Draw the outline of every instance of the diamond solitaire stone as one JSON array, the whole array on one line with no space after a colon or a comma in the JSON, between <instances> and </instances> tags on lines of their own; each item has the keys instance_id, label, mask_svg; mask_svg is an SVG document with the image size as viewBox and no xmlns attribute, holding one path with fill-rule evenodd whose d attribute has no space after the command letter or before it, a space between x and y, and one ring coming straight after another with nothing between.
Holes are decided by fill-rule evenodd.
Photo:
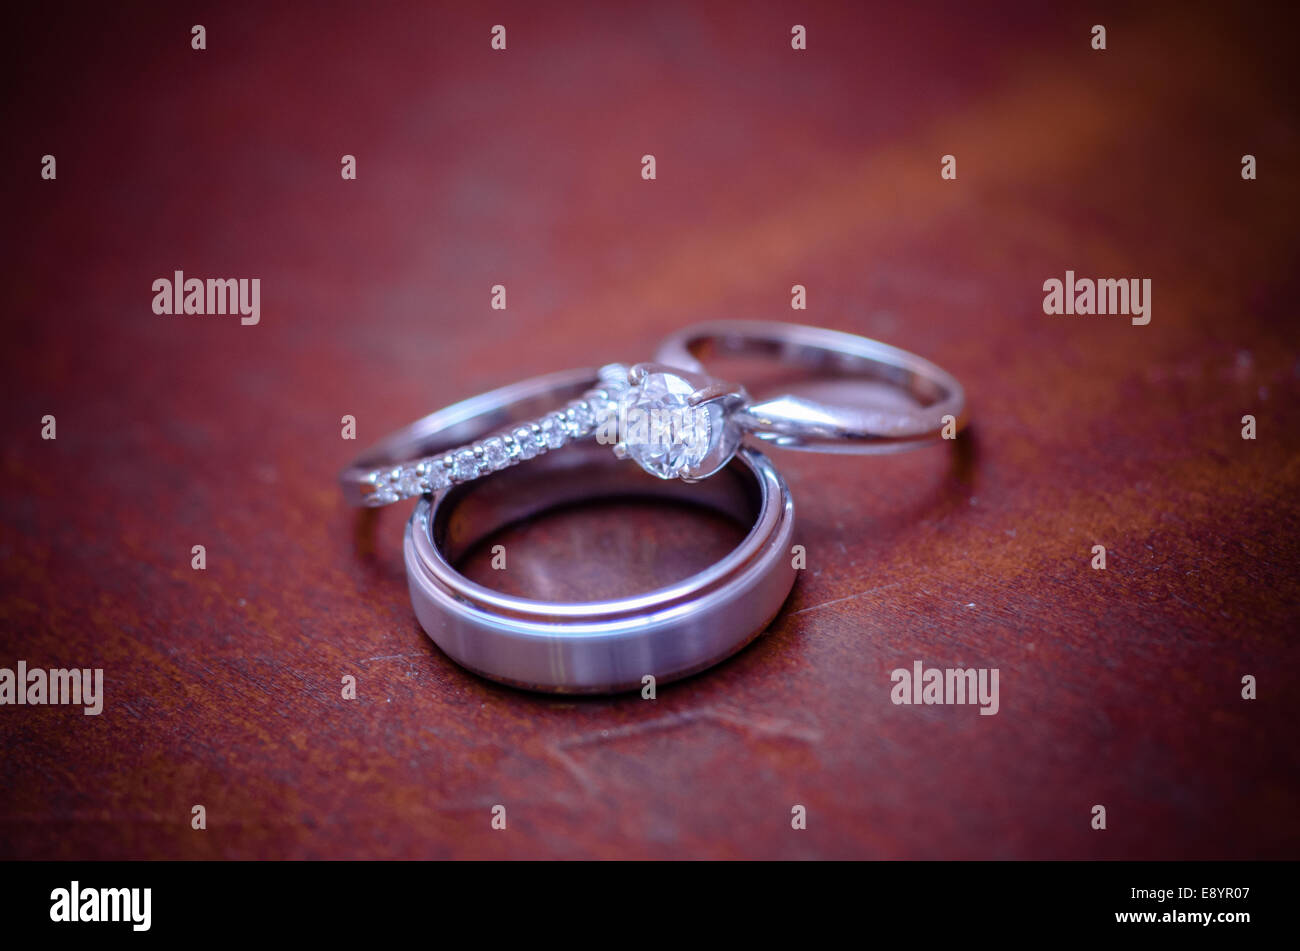
<instances>
[{"instance_id":1,"label":"diamond solitaire stone","mask_svg":"<svg viewBox=\"0 0 1300 951\"><path fill-rule=\"evenodd\" d=\"M696 387L673 373L657 372L648 374L627 394L620 441L627 455L648 472L662 479L679 478L700 464L711 448L712 426L708 409L703 406L691 407L687 400Z\"/></svg>"}]
</instances>

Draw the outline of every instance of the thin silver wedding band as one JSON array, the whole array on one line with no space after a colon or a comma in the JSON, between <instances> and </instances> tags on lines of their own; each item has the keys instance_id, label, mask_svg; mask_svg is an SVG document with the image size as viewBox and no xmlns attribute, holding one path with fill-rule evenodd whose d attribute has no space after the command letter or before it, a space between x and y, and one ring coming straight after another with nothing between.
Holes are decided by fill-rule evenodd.
<instances>
[{"instance_id":1,"label":"thin silver wedding band","mask_svg":"<svg viewBox=\"0 0 1300 951\"><path fill-rule=\"evenodd\" d=\"M859 335L804 325L764 321L720 320L694 324L668 336L659 346L654 359L693 372L710 373L698 354L771 357L785 365L803 367L819 375L872 381L889 385L916 402L914 407L863 404L853 401L829 403L787 394L748 402L734 417L750 438L784 449L861 454L892 452L915 448L959 431L966 425L968 412L964 389L953 375L918 355Z\"/></svg>"}]
</instances>

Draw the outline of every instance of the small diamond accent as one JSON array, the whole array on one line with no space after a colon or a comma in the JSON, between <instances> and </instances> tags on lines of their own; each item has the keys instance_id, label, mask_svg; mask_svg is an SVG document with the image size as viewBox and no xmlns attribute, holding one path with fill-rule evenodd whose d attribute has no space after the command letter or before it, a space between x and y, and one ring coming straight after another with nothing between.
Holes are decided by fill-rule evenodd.
<instances>
[{"instance_id":1,"label":"small diamond accent","mask_svg":"<svg viewBox=\"0 0 1300 951\"><path fill-rule=\"evenodd\" d=\"M595 417L589 405L584 401L577 401L570 406L566 414L570 424L570 431L577 436L586 436L595 428Z\"/></svg>"},{"instance_id":2,"label":"small diamond accent","mask_svg":"<svg viewBox=\"0 0 1300 951\"><path fill-rule=\"evenodd\" d=\"M442 491L452 484L463 483L563 446L571 440L614 430L610 420L621 422L621 405L628 397L645 399L646 387L631 388L627 380L628 368L620 363L601 367L597 385L566 406L539 419L490 436L475 444L393 467L372 470L360 478L361 501L367 506L381 506L427 493ZM646 462L634 451L632 456L645 466ZM630 451L639 448L629 444ZM611 435L610 442L619 437Z\"/></svg>"},{"instance_id":3,"label":"small diamond accent","mask_svg":"<svg viewBox=\"0 0 1300 951\"><path fill-rule=\"evenodd\" d=\"M606 390L600 390L588 395L587 402L591 409L593 420L593 429L598 432L617 433L617 419L619 404Z\"/></svg>"},{"instance_id":4,"label":"small diamond accent","mask_svg":"<svg viewBox=\"0 0 1300 951\"><path fill-rule=\"evenodd\" d=\"M528 427L519 427L513 431L512 435L518 447L520 458L525 459L531 459L538 454L539 448L536 436L533 430Z\"/></svg>"},{"instance_id":5,"label":"small diamond accent","mask_svg":"<svg viewBox=\"0 0 1300 951\"><path fill-rule=\"evenodd\" d=\"M542 419L540 423L542 438L546 447L550 449L558 449L564 445L568 437L565 428L563 417L559 414L550 414Z\"/></svg>"},{"instance_id":6,"label":"small diamond accent","mask_svg":"<svg viewBox=\"0 0 1300 951\"><path fill-rule=\"evenodd\" d=\"M420 477L414 466L402 468L397 483L397 488L401 497L410 497L421 494L422 490Z\"/></svg>"},{"instance_id":7,"label":"small diamond accent","mask_svg":"<svg viewBox=\"0 0 1300 951\"><path fill-rule=\"evenodd\" d=\"M387 484L387 474L381 471L375 471L368 474L363 481L371 487L372 491L364 495L367 504L376 506L388 504L397 500Z\"/></svg>"},{"instance_id":8,"label":"small diamond accent","mask_svg":"<svg viewBox=\"0 0 1300 951\"><path fill-rule=\"evenodd\" d=\"M428 472L426 477L429 490L435 492L443 489L450 485L450 474L445 463L445 457L439 457L430 461L427 465Z\"/></svg>"},{"instance_id":9,"label":"small diamond accent","mask_svg":"<svg viewBox=\"0 0 1300 951\"><path fill-rule=\"evenodd\" d=\"M379 506L399 501L399 496L384 480L383 473L373 473L367 481L374 486L374 492L366 497L366 505Z\"/></svg>"},{"instance_id":10,"label":"small diamond accent","mask_svg":"<svg viewBox=\"0 0 1300 951\"><path fill-rule=\"evenodd\" d=\"M508 466L511 460L510 455L503 440L498 437L492 437L482 443L483 454L487 464L492 470L499 470Z\"/></svg>"},{"instance_id":11,"label":"small diamond accent","mask_svg":"<svg viewBox=\"0 0 1300 951\"><path fill-rule=\"evenodd\" d=\"M462 482L472 480L480 474L479 461L472 448L466 448L455 453L453 475L458 482Z\"/></svg>"}]
</instances>

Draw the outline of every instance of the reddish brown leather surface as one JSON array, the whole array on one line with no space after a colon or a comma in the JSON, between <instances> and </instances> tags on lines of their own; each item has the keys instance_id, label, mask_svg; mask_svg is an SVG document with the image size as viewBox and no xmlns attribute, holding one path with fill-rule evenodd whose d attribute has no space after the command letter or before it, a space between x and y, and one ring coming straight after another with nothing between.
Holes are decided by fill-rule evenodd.
<instances>
[{"instance_id":1,"label":"reddish brown leather surface","mask_svg":"<svg viewBox=\"0 0 1300 951\"><path fill-rule=\"evenodd\" d=\"M499 5L490 12L409 3L384 7L26 8L6 31L4 381L1 665L104 667L104 714L57 707L0 707L0 856L30 858L523 857L1230 858L1296 856L1297 529L1297 139L1292 24L1260 11L1171 6L1142 14L1088 5L1004 9L814 4ZM543 371L646 357L669 329L721 316L797 320L885 339L941 363L967 384L974 424L961 444L877 459L781 453L809 559L784 610L763 638L723 666L659 692L658 698L552 699L500 687L459 670L419 630L408 601L398 545L408 505L382 512L367 543L332 480L356 449L439 405ZM594 590L618 584L619 561L591 556L611 539L681 552L703 525L631 506L614 527L581 512L521 529L508 540L517 560ZM151 281L178 268L193 276L261 278L262 322L153 315ZM912 665L999 667L1001 712L891 704L889 671ZM1152 320L1044 316L1042 283L1065 273L1153 280ZM670 564L639 547L628 560L649 573ZM790 50L791 24L808 25L808 51ZM508 26L508 50L488 49L492 24ZM789 310L793 283L808 286L808 310ZM359 442L339 438L342 415L357 416ZM190 50L191 24L207 25L208 49ZM508 310L488 308L494 283L508 286ZM1242 154L1257 155L1259 180L1241 180ZM642 154L656 154L658 180L640 180ZM1089 28L1107 25L1108 50L1090 49ZM339 178L344 153L358 156L358 180ZM808 807L807 831L790 829L791 805ZM958 179L940 180L942 154L956 155ZM39 179L44 153L57 156L57 180ZM489 828L492 805L507 806L508 829ZM1093 804L1107 806L1107 830L1089 828ZM359 699L341 700L340 678L357 677ZM192 805L207 807L207 831L190 829ZM1258 677L1258 700L1240 698L1244 674ZM207 546L207 571L189 567L194 544ZM1242 415L1258 418L1258 439L1241 439ZM57 440L39 438L44 414L57 417ZM1107 571L1089 567L1094 544L1108 550Z\"/></svg>"}]
</instances>

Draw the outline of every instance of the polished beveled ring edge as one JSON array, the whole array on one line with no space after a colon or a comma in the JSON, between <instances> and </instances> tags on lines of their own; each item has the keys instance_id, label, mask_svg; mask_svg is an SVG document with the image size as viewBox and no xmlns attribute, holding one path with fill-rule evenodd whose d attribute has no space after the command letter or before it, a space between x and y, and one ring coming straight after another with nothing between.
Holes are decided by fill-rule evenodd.
<instances>
[{"instance_id":1,"label":"polished beveled ring edge","mask_svg":"<svg viewBox=\"0 0 1300 951\"><path fill-rule=\"evenodd\" d=\"M476 584L457 572L434 544L430 531L442 505L455 505L459 488L419 502L407 527L404 549L412 605L422 626L434 642L457 663L492 680L536 691L559 693L612 693L641 688L648 674L662 684L705 669L740 650L765 629L785 601L796 577L790 547L794 524L794 506L787 486L763 453L743 448L729 466L755 480L759 505L754 524L737 548L715 565L680 583L630 598L601 602L558 604L508 596ZM701 487L651 479L590 444L576 444L547 458L541 465L571 465L578 454L626 474L627 495L663 494L685 497L681 490L699 491ZM536 499L538 509L547 507L545 499ZM566 477L551 484L571 485ZM539 474L537 466L523 472Z\"/></svg>"},{"instance_id":2,"label":"polished beveled ring edge","mask_svg":"<svg viewBox=\"0 0 1300 951\"><path fill-rule=\"evenodd\" d=\"M768 321L720 320L693 324L666 337L656 352L656 361L695 372L710 372L694 354L694 349L708 343L722 353L763 355L791 363L832 368L895 386L923 405L915 409L834 405L792 396L780 396L748 404L733 417L753 438L769 445L798 450L847 453L883 453L913 448L960 431L968 421L965 391L955 377L933 363L911 352L854 334L803 325Z\"/></svg>"}]
</instances>

